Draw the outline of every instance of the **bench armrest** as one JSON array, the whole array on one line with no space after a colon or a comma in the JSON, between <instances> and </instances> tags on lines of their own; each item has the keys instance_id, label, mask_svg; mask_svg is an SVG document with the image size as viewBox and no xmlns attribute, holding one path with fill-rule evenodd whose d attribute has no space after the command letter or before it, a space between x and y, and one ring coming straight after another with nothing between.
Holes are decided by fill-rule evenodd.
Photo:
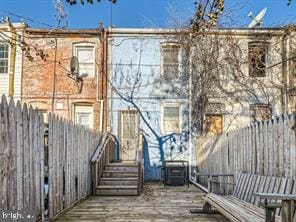
<instances>
[{"instance_id":1,"label":"bench armrest","mask_svg":"<svg viewBox=\"0 0 296 222\"><path fill-rule=\"evenodd\" d=\"M296 195L292 194L285 194L269 193L255 193L255 196L257 196L261 199L265 199L280 200L296 200Z\"/></svg>"},{"instance_id":2,"label":"bench armrest","mask_svg":"<svg viewBox=\"0 0 296 222\"><path fill-rule=\"evenodd\" d=\"M210 174L202 173L198 173L194 171L193 174L197 176L201 176L212 177L210 176L215 177L224 177L222 176L227 177L234 177L234 174L227 174L223 173L219 174Z\"/></svg>"}]
</instances>

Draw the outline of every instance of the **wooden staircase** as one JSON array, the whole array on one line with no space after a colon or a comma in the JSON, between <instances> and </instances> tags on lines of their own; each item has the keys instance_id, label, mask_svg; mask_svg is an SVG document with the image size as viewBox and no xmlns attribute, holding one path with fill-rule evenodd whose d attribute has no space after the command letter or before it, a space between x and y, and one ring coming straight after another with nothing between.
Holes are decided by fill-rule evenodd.
<instances>
[{"instance_id":1,"label":"wooden staircase","mask_svg":"<svg viewBox=\"0 0 296 222\"><path fill-rule=\"evenodd\" d=\"M115 143L115 139L112 134L106 133L102 137L98 146L92 157L91 162L92 186L92 195L117 196L129 196L140 195L142 191L143 183L143 162L142 141L139 145L139 148L137 152L137 156L136 161L128 162L115 162L119 161L114 158ZM141 135L141 141L144 139Z\"/></svg>"},{"instance_id":2,"label":"wooden staircase","mask_svg":"<svg viewBox=\"0 0 296 222\"><path fill-rule=\"evenodd\" d=\"M107 196L129 196L140 195L141 185L140 178L141 171L138 163L109 163L104 166L104 170L102 176L99 180L99 184L96 188L96 195Z\"/></svg>"}]
</instances>

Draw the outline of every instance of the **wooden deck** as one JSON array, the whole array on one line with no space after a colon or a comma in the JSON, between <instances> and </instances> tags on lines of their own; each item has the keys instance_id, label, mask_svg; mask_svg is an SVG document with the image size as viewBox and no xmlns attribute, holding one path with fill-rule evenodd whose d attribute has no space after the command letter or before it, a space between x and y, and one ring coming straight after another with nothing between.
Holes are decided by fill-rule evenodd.
<instances>
[{"instance_id":1,"label":"wooden deck","mask_svg":"<svg viewBox=\"0 0 296 222\"><path fill-rule=\"evenodd\" d=\"M59 217L56 221L118 221L137 221L141 222L150 221L204 221L208 222L215 221L223 222L227 220L221 215L210 215L192 214L188 211L190 209L202 206L203 202L201 195L203 194L200 190L192 185L188 188L187 186L172 187L168 186L164 187L162 183L146 183L144 186L144 190L142 196L137 196L123 197L93 196L77 205Z\"/></svg>"}]
</instances>

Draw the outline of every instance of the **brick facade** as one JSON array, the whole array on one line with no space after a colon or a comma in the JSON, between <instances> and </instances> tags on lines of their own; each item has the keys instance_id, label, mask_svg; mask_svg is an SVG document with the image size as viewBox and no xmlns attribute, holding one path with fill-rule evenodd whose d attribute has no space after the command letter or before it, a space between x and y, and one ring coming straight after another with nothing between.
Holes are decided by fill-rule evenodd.
<instances>
[{"instance_id":1,"label":"brick facade","mask_svg":"<svg viewBox=\"0 0 296 222\"><path fill-rule=\"evenodd\" d=\"M97 30L69 30L55 31L40 29L27 29L25 35L25 40L30 48L30 56L24 56L23 67L22 101L47 112L52 112L64 118L74 120L74 104L87 104L93 106L93 128L99 131L100 129L105 130L106 126L106 110L101 114L101 106L107 107L106 90L107 90L106 81L103 69L103 45L101 39L101 32ZM90 44L94 47L95 63L95 68L94 77L90 78L89 77L83 78L83 82L77 82L70 78L70 62L73 55L75 55L74 49L76 44ZM103 117L103 124L101 127L101 117Z\"/></svg>"}]
</instances>

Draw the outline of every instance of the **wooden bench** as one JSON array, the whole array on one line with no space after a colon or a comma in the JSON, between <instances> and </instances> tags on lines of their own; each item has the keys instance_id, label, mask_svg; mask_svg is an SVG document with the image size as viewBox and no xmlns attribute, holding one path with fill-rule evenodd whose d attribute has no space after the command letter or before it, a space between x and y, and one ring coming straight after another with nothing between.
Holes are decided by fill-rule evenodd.
<instances>
[{"instance_id":1,"label":"wooden bench","mask_svg":"<svg viewBox=\"0 0 296 222\"><path fill-rule=\"evenodd\" d=\"M258 222L262 221L275 222L296 222L296 215L293 221L293 216L295 212L296 194L296 182L291 179L258 175L245 173L240 173L232 195L221 196L217 184L219 184L219 179L210 179L209 184L210 184L208 189L209 193L204 197L205 203L203 210L211 213L211 206L215 207L216 210L232 221L241 221Z\"/></svg>"}]
</instances>

